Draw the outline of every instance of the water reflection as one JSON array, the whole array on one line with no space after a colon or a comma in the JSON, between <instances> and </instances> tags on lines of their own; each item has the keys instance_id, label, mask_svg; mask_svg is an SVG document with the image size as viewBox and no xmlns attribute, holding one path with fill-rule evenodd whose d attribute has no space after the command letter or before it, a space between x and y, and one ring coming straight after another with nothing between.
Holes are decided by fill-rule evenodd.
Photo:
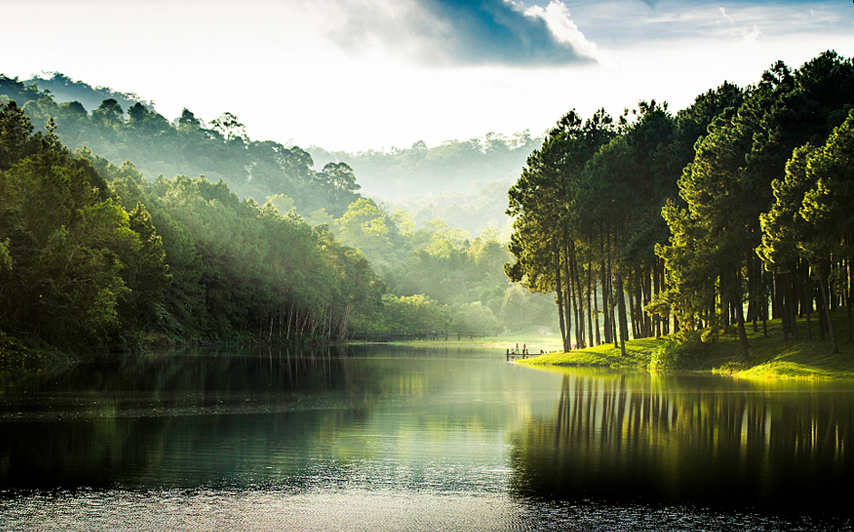
<instances>
[{"instance_id":1,"label":"water reflection","mask_svg":"<svg viewBox=\"0 0 854 532\"><path fill-rule=\"evenodd\" d=\"M315 351L298 355L285 349L277 351L230 353L203 352L181 357L172 353L124 359L116 363L86 365L53 375L23 375L24 382L4 383L0 416L0 487L53 489L60 488L128 486L145 487L215 485L237 481L251 483L266 476L273 467L286 472L304 466L308 458L298 452L306 446L305 434L317 434L325 425L356 416L372 398L363 394L352 397L347 388L352 380L349 358L336 351ZM269 457L271 448L292 450L285 456Z\"/></svg>"},{"instance_id":2,"label":"water reflection","mask_svg":"<svg viewBox=\"0 0 854 532\"><path fill-rule=\"evenodd\" d=\"M571 500L627 501L662 504L692 504L701 507L754 508L779 512L846 511L835 503L842 497L853 494L851 445L852 391L836 389L833 384L755 384L720 378L690 376L674 377L569 371L564 374L553 416L531 419L527 426L514 434L514 492L521 496Z\"/></svg>"},{"instance_id":3,"label":"water reflection","mask_svg":"<svg viewBox=\"0 0 854 532\"><path fill-rule=\"evenodd\" d=\"M284 488L362 486L404 489L467 490L492 493L504 489L509 473L505 432L509 421L530 415L532 391L555 381L551 376L538 376L470 350L361 349L310 351L270 350L156 354L104 364L87 365L49 375L24 375L17 381L0 384L0 489L38 489L117 488L140 489L271 486Z\"/></svg>"},{"instance_id":4,"label":"water reflection","mask_svg":"<svg viewBox=\"0 0 854 532\"><path fill-rule=\"evenodd\" d=\"M292 350L206 351L149 355L51 373L21 375L0 384L0 516L19 515L17 529L32 529L39 511L78 522L94 499L110 512L104 523L76 528L120 529L131 504L142 520L153 519L150 529L164 529L177 516L211 512L208 503L215 498L223 516L246 511L261 522L312 507L322 523L341 518L341 529L362 529L364 519L381 516L405 529L453 529L473 512L482 529L530 530L566 527L635 529L633 523L655 521L647 529L742 529L742 509L763 508L766 518L790 509L799 516L815 514L851 492L850 425L853 385L759 385L712 377L666 377L587 370L547 372L505 363L503 352L367 347L353 349L298 352ZM707 526L712 507L734 506L717 528ZM422 508L418 523L409 527L414 507ZM167 508L161 517L148 506Z\"/></svg>"}]
</instances>

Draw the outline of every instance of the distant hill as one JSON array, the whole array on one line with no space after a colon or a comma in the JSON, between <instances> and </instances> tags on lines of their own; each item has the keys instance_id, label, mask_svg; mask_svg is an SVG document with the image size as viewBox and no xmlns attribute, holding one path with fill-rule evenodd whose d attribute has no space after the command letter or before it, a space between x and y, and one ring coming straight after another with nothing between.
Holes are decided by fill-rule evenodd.
<instances>
[{"instance_id":1,"label":"distant hill","mask_svg":"<svg viewBox=\"0 0 854 532\"><path fill-rule=\"evenodd\" d=\"M343 162L351 166L359 179L363 193L391 207L399 207L411 213L419 225L436 218L444 219L449 225L464 229L474 237L489 225L503 232L508 222L505 212L508 203L507 190L518 178L529 154L542 145L542 138L530 136L528 130L511 136L489 133L482 137L465 141L451 140L430 148L421 140L408 149L392 148L387 151L368 151L355 153L329 152L319 147L310 146L307 150L319 165L329 161Z\"/></svg>"},{"instance_id":2,"label":"distant hill","mask_svg":"<svg viewBox=\"0 0 854 532\"><path fill-rule=\"evenodd\" d=\"M306 149L319 165L329 161L345 162L355 170L365 191L393 200L409 196L445 192L463 193L469 191L473 183L485 184L517 178L529 154L542 145L542 138L534 137L527 130L508 137L500 134L488 133L483 137L464 141L449 140L430 148L421 140L408 149L394 148L387 151L370 150L356 153L329 152L319 147L311 146Z\"/></svg>"},{"instance_id":3,"label":"distant hill","mask_svg":"<svg viewBox=\"0 0 854 532\"><path fill-rule=\"evenodd\" d=\"M77 101L82 104L84 108L90 111L98 107L104 100L113 99L125 110L137 103L142 103L149 111L155 111L154 102L142 100L137 94L116 91L107 87L94 87L82 81L76 81L59 72L49 72L23 81L25 86L37 85L39 89L49 91L57 103Z\"/></svg>"},{"instance_id":4,"label":"distant hill","mask_svg":"<svg viewBox=\"0 0 854 532\"><path fill-rule=\"evenodd\" d=\"M26 82L0 75L0 101L13 100L21 107L36 127L44 128L50 119L54 120L57 134L64 144L73 150L86 148L118 165L129 160L151 181L161 174L168 177L183 174L191 176L205 175L212 182L223 181L242 198L253 197L260 205L272 198L289 211L291 204L304 217L321 210L335 217L341 216L352 202L359 198L358 185L351 169L345 165L335 163L316 171L310 155L298 147L288 147L272 141L251 141L245 133L244 127L232 113L226 113L206 124L185 108L180 116L171 121L154 110L150 102L142 102L134 93L121 93L105 88L95 88L55 72L50 79L37 78ZM89 102L89 110L83 102Z\"/></svg>"},{"instance_id":5,"label":"distant hill","mask_svg":"<svg viewBox=\"0 0 854 532\"><path fill-rule=\"evenodd\" d=\"M16 99L37 126L43 126L51 116L57 120L59 137L72 149L87 147L117 164L130 159L150 180L159 175L204 175L213 181L222 179L242 197L252 197L263 204L268 196L282 195L293 200L298 212L306 215L323 208L335 217L340 216L352 200L363 194L391 207L405 208L420 224L438 218L475 236L488 225L503 230L506 226L507 189L518 177L528 155L543 142L526 131L507 136L493 133L464 141L450 140L429 148L422 140L409 147L349 153L311 146L305 150L272 141L251 141L236 116L227 113L207 124L185 108L182 116L171 120L157 113L153 102L142 100L137 94L93 86L53 71L24 81L0 75L0 98Z\"/></svg>"}]
</instances>

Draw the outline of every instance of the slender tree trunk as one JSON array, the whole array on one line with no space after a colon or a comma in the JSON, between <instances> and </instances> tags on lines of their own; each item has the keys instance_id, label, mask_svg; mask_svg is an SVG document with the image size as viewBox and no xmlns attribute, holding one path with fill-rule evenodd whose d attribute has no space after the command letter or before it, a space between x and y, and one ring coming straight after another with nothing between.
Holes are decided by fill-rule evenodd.
<instances>
[{"instance_id":1,"label":"slender tree trunk","mask_svg":"<svg viewBox=\"0 0 854 532\"><path fill-rule=\"evenodd\" d=\"M601 273L602 299L603 324L604 340L606 343L610 343L612 339L611 332L611 303L609 295L609 284L607 278L607 273L605 260L603 252L603 257L600 265Z\"/></svg>"},{"instance_id":2,"label":"slender tree trunk","mask_svg":"<svg viewBox=\"0 0 854 532\"><path fill-rule=\"evenodd\" d=\"M620 348L622 356L626 356L626 348L625 344L628 339L628 330L626 314L626 309L623 284L623 278L618 266L615 272L616 285L615 290L616 294L620 329ZM615 249L619 248L619 227L615 231Z\"/></svg>"},{"instance_id":3,"label":"slender tree trunk","mask_svg":"<svg viewBox=\"0 0 854 532\"><path fill-rule=\"evenodd\" d=\"M588 330L587 341L592 345L594 345L593 324L593 307L591 304L591 290L592 264L588 264L586 275L587 279L585 297L587 312L587 318Z\"/></svg>"},{"instance_id":4,"label":"slender tree trunk","mask_svg":"<svg viewBox=\"0 0 854 532\"><path fill-rule=\"evenodd\" d=\"M640 306L640 310L644 325L644 337L652 337L654 333L653 321L652 316L646 313L644 309L651 302L652 296L652 281L654 274L654 262L651 270L648 270L644 276L643 289L643 300Z\"/></svg>"},{"instance_id":5,"label":"slender tree trunk","mask_svg":"<svg viewBox=\"0 0 854 532\"><path fill-rule=\"evenodd\" d=\"M582 286L578 272L578 265L575 254L575 247L572 243L569 248L570 258L570 274L572 275L573 297L573 301L575 305L576 331L576 341L578 349L586 347L584 329L584 315L582 291Z\"/></svg>"},{"instance_id":6,"label":"slender tree trunk","mask_svg":"<svg viewBox=\"0 0 854 532\"><path fill-rule=\"evenodd\" d=\"M745 361L749 359L748 348L748 342L746 334L745 325L743 306L740 295L741 290L740 289L741 284L738 274L735 278L736 286L731 292L731 303L730 303L735 310L735 315L740 345L742 352L743 358Z\"/></svg>"},{"instance_id":7,"label":"slender tree trunk","mask_svg":"<svg viewBox=\"0 0 854 532\"><path fill-rule=\"evenodd\" d=\"M823 294L820 296L825 302L824 306L818 299L818 294L814 294L816 292L815 287L811 287L811 295L815 295L816 303L816 309L819 314L818 318L819 326L819 341L825 341L826 325L825 317L827 310L827 298L821 291L822 287L821 285L822 281L819 279L819 294ZM812 300L810 302L812 305Z\"/></svg>"},{"instance_id":8,"label":"slender tree trunk","mask_svg":"<svg viewBox=\"0 0 854 532\"><path fill-rule=\"evenodd\" d=\"M571 284L572 280L570 272L570 268L565 229L563 236L564 238L562 248L564 256L564 259L562 263L564 276L564 298L565 312L567 324L567 336L571 349L572 339L572 320L573 314L572 303L572 288Z\"/></svg>"},{"instance_id":9,"label":"slender tree trunk","mask_svg":"<svg viewBox=\"0 0 854 532\"><path fill-rule=\"evenodd\" d=\"M288 317L286 333L285 339L289 341L290 339L290 334L291 326L293 318L293 313L294 309L293 308L294 304L293 299L291 302L290 309L288 313Z\"/></svg>"},{"instance_id":10,"label":"slender tree trunk","mask_svg":"<svg viewBox=\"0 0 854 532\"><path fill-rule=\"evenodd\" d=\"M615 278L616 282L615 291L617 295L617 306L619 323L620 345L621 353L624 357L626 354L626 350L625 343L628 339L628 326L627 321L625 300L623 288L623 282L621 273L618 271L615 272Z\"/></svg>"},{"instance_id":11,"label":"slender tree trunk","mask_svg":"<svg viewBox=\"0 0 854 532\"><path fill-rule=\"evenodd\" d=\"M653 259L652 268L652 277L653 281L652 286L652 297L657 298L661 293L661 276L660 271L662 269L661 259L657 256ZM662 330L661 322L662 322L661 316L657 314L652 317L655 329L655 338L661 338Z\"/></svg>"},{"instance_id":12,"label":"slender tree trunk","mask_svg":"<svg viewBox=\"0 0 854 532\"><path fill-rule=\"evenodd\" d=\"M851 260L849 257L845 262L844 270L845 276L846 290L844 291L845 295L846 324L847 332L847 342L852 343L852 322L851 299L852 292L851 287Z\"/></svg>"},{"instance_id":13,"label":"slender tree trunk","mask_svg":"<svg viewBox=\"0 0 854 532\"><path fill-rule=\"evenodd\" d=\"M607 253L608 275L608 296L610 304L611 326L611 334L615 348L619 347L617 329L618 318L615 314L615 310L619 305L615 299L614 292L614 288L612 285L612 280L615 279L614 271L611 257L610 230L607 233Z\"/></svg>"},{"instance_id":14,"label":"slender tree trunk","mask_svg":"<svg viewBox=\"0 0 854 532\"><path fill-rule=\"evenodd\" d=\"M819 280L823 301L823 307L824 313L827 319L827 324L832 346L832 350L831 354L838 354L839 352L837 341L829 309L829 305L827 289L827 277L822 273Z\"/></svg>"},{"instance_id":15,"label":"slender tree trunk","mask_svg":"<svg viewBox=\"0 0 854 532\"><path fill-rule=\"evenodd\" d=\"M560 260L558 248L555 244L553 248L554 269L556 285L557 302L559 314L559 323L564 352L568 352L570 349L570 345L568 341L566 330L563 303L563 290L561 276Z\"/></svg>"},{"instance_id":16,"label":"slender tree trunk","mask_svg":"<svg viewBox=\"0 0 854 532\"><path fill-rule=\"evenodd\" d=\"M805 328L806 326L805 337L805 341L811 341L811 317L813 305L811 297L811 290L805 288L802 292L804 300L801 307L804 311L805 317ZM821 325L820 327L820 335L821 333Z\"/></svg>"},{"instance_id":17,"label":"slender tree trunk","mask_svg":"<svg viewBox=\"0 0 854 532\"><path fill-rule=\"evenodd\" d=\"M771 274L772 275L771 288L771 320L776 319L781 317L780 306L779 277L776 272ZM784 333L788 332L784 322Z\"/></svg>"},{"instance_id":18,"label":"slender tree trunk","mask_svg":"<svg viewBox=\"0 0 854 532\"><path fill-rule=\"evenodd\" d=\"M784 306L784 319L788 318L790 326L790 330L794 339L799 339L796 320L796 305L795 290L794 286L795 282L795 275L791 274L787 274L787 279L788 297L786 303Z\"/></svg>"},{"instance_id":19,"label":"slender tree trunk","mask_svg":"<svg viewBox=\"0 0 854 532\"><path fill-rule=\"evenodd\" d=\"M599 319L598 304L597 283L595 279L592 285L593 293L593 314L595 321L594 332L595 330L595 342L597 346L602 344L600 329ZM592 269L592 263L591 266Z\"/></svg>"},{"instance_id":20,"label":"slender tree trunk","mask_svg":"<svg viewBox=\"0 0 854 532\"><path fill-rule=\"evenodd\" d=\"M633 338L638 338L639 336L637 326L637 322L635 318L635 298L633 293L630 290L627 295L629 300L628 303L628 317L630 324Z\"/></svg>"},{"instance_id":21,"label":"slender tree trunk","mask_svg":"<svg viewBox=\"0 0 854 532\"><path fill-rule=\"evenodd\" d=\"M720 282L720 306L719 311L720 321L724 334L728 334L730 331L730 322L729 318L730 314L729 309L730 300L729 293L729 280L726 271L722 271L719 276Z\"/></svg>"}]
</instances>

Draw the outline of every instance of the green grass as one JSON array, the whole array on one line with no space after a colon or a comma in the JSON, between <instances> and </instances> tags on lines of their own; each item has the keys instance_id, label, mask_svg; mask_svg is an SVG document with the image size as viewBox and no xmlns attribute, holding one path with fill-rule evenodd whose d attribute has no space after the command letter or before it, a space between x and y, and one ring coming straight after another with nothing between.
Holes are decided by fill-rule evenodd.
<instances>
[{"instance_id":1,"label":"green grass","mask_svg":"<svg viewBox=\"0 0 854 532\"><path fill-rule=\"evenodd\" d=\"M527 345L531 352L537 352L541 349L545 351L550 351L562 348L562 343L559 335L541 335L535 328L505 335L501 334L492 336L470 338L463 336L457 341L457 334L449 334L448 340L441 339L435 340L417 340L402 342L388 342L392 345L415 345L429 347L440 347L452 345L457 346L483 346L499 348L503 350L509 349L514 350L516 345Z\"/></svg>"},{"instance_id":2,"label":"green grass","mask_svg":"<svg viewBox=\"0 0 854 532\"><path fill-rule=\"evenodd\" d=\"M831 355L831 343L827 334L824 341L818 340L818 325L815 314L812 320L812 341L804 341L806 319L798 319L799 339L784 339L780 320L768 321L768 336L763 335L762 324L758 324L758 331L753 331L752 324L747 324L749 359L744 361L734 328L729 334L680 346L676 360L671 369L695 371L711 371L730 374L737 378L754 379L854 379L854 343L847 342L844 310L834 312L833 318L840 354ZM521 364L604 367L628 367L647 368L652 360L655 349L663 347L670 339L666 338L629 340L625 357L611 344L565 353L557 353L516 361Z\"/></svg>"}]
</instances>

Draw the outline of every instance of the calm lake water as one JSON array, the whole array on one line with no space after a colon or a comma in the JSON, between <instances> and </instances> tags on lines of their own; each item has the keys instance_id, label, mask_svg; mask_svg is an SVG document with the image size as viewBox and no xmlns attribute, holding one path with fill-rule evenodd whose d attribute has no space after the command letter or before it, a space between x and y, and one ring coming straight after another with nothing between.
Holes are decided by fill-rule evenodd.
<instances>
[{"instance_id":1,"label":"calm lake water","mask_svg":"<svg viewBox=\"0 0 854 532\"><path fill-rule=\"evenodd\" d=\"M706 375L654 376L644 373L583 369L543 370L508 364L500 350L357 347L344 350L296 353L292 350L195 351L124 358L113 364L81 365L62 371L27 374L0 382L0 530L835 530L852 528L850 502L854 492L852 424L854 383L754 383Z\"/></svg>"}]
</instances>

